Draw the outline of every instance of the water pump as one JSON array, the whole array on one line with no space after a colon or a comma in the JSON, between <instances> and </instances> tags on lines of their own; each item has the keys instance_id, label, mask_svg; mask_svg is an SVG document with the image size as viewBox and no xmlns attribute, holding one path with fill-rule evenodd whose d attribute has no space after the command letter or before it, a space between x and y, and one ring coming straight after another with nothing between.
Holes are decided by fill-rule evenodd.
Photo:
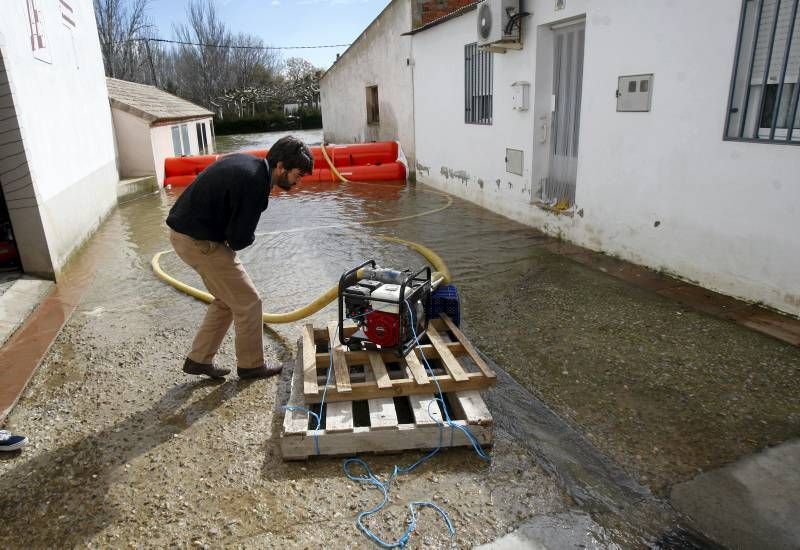
<instances>
[{"instance_id":1,"label":"water pump","mask_svg":"<svg viewBox=\"0 0 800 550\"><path fill-rule=\"evenodd\" d=\"M374 260L369 260L345 272L340 279L338 292L339 336L341 343L352 350L393 350L402 357L415 347L417 342L427 331L428 321L426 313L430 308L431 284L431 270L428 266L414 272L408 269L402 271L378 266ZM358 325L358 331L346 337L342 328L345 319L351 319Z\"/></svg>"}]
</instances>

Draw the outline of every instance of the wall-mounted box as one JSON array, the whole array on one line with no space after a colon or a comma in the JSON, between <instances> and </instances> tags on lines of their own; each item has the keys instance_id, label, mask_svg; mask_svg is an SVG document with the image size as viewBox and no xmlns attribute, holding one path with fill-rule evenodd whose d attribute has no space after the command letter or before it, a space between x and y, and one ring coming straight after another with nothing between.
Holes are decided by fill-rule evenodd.
<instances>
[{"instance_id":1,"label":"wall-mounted box","mask_svg":"<svg viewBox=\"0 0 800 550\"><path fill-rule=\"evenodd\" d=\"M651 110L651 106L653 86L653 74L634 75L620 76L618 80L618 88L616 93L617 101L617 112L646 112Z\"/></svg>"},{"instance_id":2,"label":"wall-mounted box","mask_svg":"<svg viewBox=\"0 0 800 550\"><path fill-rule=\"evenodd\" d=\"M524 151L506 148L506 172L518 175L523 175L523 152Z\"/></svg>"},{"instance_id":3,"label":"wall-mounted box","mask_svg":"<svg viewBox=\"0 0 800 550\"><path fill-rule=\"evenodd\" d=\"M527 111L529 108L529 104L530 86L529 82L522 81L518 81L511 84L512 90L512 109L520 111Z\"/></svg>"}]
</instances>

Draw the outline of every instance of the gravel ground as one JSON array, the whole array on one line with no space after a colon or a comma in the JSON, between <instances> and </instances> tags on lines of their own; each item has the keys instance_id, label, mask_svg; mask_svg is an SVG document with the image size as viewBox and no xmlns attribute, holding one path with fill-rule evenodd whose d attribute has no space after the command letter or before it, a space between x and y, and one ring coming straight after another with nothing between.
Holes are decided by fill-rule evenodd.
<instances>
[{"instance_id":1,"label":"gravel ground","mask_svg":"<svg viewBox=\"0 0 800 550\"><path fill-rule=\"evenodd\" d=\"M165 317L152 317L148 335L123 320L119 313L99 308L83 309L70 320L9 420L10 427L24 427L32 442L28 450L0 460L1 540L24 540L24 547L293 547L371 547L353 523L357 513L380 502L380 494L351 482L343 475L341 459L327 458L284 464L279 453L280 414L275 413L277 387L288 382L288 367L281 380L239 382L235 378L221 383L191 379L178 369L193 319L176 326ZM497 435L491 464L483 463L471 450L447 450L392 485L391 504L378 521L370 521L382 538L397 538L404 530L409 500L432 500L448 511L458 533L450 540L443 523L433 511L422 511L411 547L429 548L467 547L492 540L532 517L563 512L567 508L557 487L537 466L524 448L500 431ZM385 476L394 464L408 465L420 456L418 452L391 456L366 457L375 472ZM232 341L228 337L221 352L221 365L233 363Z\"/></svg>"}]
</instances>

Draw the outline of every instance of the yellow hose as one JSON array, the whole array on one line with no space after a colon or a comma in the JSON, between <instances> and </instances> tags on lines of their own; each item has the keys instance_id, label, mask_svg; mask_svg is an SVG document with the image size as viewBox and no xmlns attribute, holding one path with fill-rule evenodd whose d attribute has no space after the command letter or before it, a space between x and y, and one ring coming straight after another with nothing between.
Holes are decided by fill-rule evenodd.
<instances>
[{"instance_id":1,"label":"yellow hose","mask_svg":"<svg viewBox=\"0 0 800 550\"><path fill-rule=\"evenodd\" d=\"M262 313L263 322L267 324L277 324L294 322L309 316L321 310L338 297L338 284L330 288L306 306L284 313ZM391 237L378 236L389 241L404 244L416 250L426 258L435 270L431 277L434 288L441 284L447 284L450 280L450 272L439 256L431 250L417 243ZM153 257L151 264L154 272L158 278L174 287L178 290L207 303L213 302L214 298L211 294L191 286L173 277L164 271L160 265L160 258L165 254L172 252L170 249L158 253Z\"/></svg>"},{"instance_id":2,"label":"yellow hose","mask_svg":"<svg viewBox=\"0 0 800 550\"><path fill-rule=\"evenodd\" d=\"M262 313L263 322L267 324L277 324L294 322L309 316L322 309L338 297L338 284L333 286L310 303L298 309L284 313ZM430 249L421 244L393 237L377 235L379 238L407 246L417 251L433 266L432 282L434 289L441 284L448 284L451 279L449 270L440 256ZM161 268L160 260L163 255L172 252L170 249L156 253L151 262L152 269L158 278L182 292L207 303L213 302L214 298L211 294L191 286L169 275ZM432 214L448 208L452 203L452 198L444 194L433 191L423 190L427 192L443 196L448 199L448 203L443 207L417 214L398 218L368 222L343 224L263 233L261 235L300 231L356 225L377 224L410 219ZM322 153L332 171L344 183L362 183L349 181L338 172L328 156L323 143L321 146Z\"/></svg>"}]
</instances>

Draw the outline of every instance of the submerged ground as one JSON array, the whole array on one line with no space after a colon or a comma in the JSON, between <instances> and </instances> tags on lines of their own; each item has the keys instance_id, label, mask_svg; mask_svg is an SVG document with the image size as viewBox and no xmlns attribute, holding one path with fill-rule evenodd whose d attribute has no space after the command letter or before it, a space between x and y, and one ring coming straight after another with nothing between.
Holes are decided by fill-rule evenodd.
<instances>
[{"instance_id":1,"label":"submerged ground","mask_svg":"<svg viewBox=\"0 0 800 550\"><path fill-rule=\"evenodd\" d=\"M446 204L442 197L420 187L316 185L274 197L261 222L256 244L241 255L269 311L284 311L302 305L332 284L344 269L372 257L384 265L413 268L423 261L410 250L377 238L378 232L420 242L436 250L449 265L462 297L463 329L478 347L519 383L519 387L502 384L492 393L491 406L514 394L520 412L499 419L492 464L483 463L469 450L447 450L395 485L389 514L374 524L387 539L398 536L405 526L407 500L434 500L451 512L458 534L450 540L436 515L424 511L412 543L416 547L467 547L492 540L523 523L580 511L581 505L552 472L541 469L524 422L524 400L543 402L565 421L562 428L584 438L657 501L672 485L756 451L800 435L800 349L693 310L548 251L542 234L462 201L433 215L374 225L365 222L409 216ZM180 364L205 307L155 279L148 264L153 254L169 247L163 219L176 194L163 192L125 204L115 211L75 262L94 265L92 283L7 424L32 437L29 450L0 460L0 537L7 542L24 530L28 546L282 546L370 546L353 525L357 512L381 500L377 492L364 490L345 479L338 458L284 464L278 449L281 395L277 381L211 383L196 381L180 372ZM643 545L674 519L660 507L649 515L611 519L597 515L584 543L595 547ZM300 323L270 327L265 334L266 353L276 361L290 361ZM376 472L389 473L393 464L408 465L420 454L368 458ZM199 287L199 279L172 254L162 261L167 271ZM217 361L224 366L236 366L229 336ZM335 317L330 307L311 318L319 326Z\"/></svg>"}]
</instances>

